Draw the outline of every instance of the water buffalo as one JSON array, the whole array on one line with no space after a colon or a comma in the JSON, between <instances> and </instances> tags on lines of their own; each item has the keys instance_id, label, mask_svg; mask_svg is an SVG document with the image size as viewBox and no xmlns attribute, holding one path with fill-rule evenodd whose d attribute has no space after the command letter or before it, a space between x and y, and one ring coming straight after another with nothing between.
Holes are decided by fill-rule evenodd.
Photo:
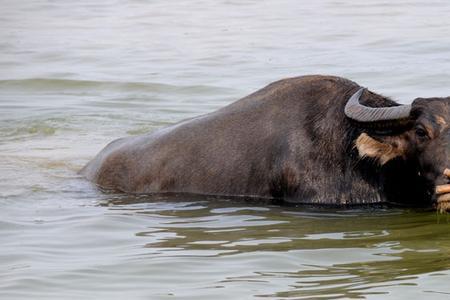
<instances>
[{"instance_id":1,"label":"water buffalo","mask_svg":"<svg viewBox=\"0 0 450 300\"><path fill-rule=\"evenodd\" d=\"M128 193L147 193L176 192L231 196L253 196L276 199L292 203L327 204L341 205L352 204L399 203L411 206L430 206L436 201L435 186L449 182L442 172L448 164L448 151L450 115L450 98L417 98L409 105L400 105L389 99L362 88L352 81L340 77L313 75L281 80L273 83L256 92L214 112L181 122L145 135L122 138L112 142L81 170L81 174L101 187Z\"/></svg>"}]
</instances>

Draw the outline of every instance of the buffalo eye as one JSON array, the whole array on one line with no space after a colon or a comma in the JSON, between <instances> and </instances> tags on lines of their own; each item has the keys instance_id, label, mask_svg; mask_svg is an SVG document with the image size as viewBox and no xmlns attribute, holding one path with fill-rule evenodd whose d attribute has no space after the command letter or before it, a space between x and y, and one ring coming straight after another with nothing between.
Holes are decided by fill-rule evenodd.
<instances>
[{"instance_id":1,"label":"buffalo eye","mask_svg":"<svg viewBox=\"0 0 450 300\"><path fill-rule=\"evenodd\" d=\"M425 139L428 138L428 134L426 130L420 127L417 127L415 130L416 135L421 139Z\"/></svg>"}]
</instances>

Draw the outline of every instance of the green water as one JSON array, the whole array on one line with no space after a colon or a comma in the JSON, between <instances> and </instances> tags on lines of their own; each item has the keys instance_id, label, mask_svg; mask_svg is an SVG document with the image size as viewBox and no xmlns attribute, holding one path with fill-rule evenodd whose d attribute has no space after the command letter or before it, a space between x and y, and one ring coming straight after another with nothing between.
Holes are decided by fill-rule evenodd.
<instances>
[{"instance_id":1,"label":"green water","mask_svg":"<svg viewBox=\"0 0 450 300\"><path fill-rule=\"evenodd\" d=\"M123 136L145 133L178 121L217 109L279 78L315 73L339 75L350 78L375 91L407 103L417 96L450 96L450 4L446 1L338 1L324 0L309 2L288 0L276 1L140 1L78 1L71 3L44 0L22 1L0 1L0 261L0 299L418 299L450 299L450 217L433 212L394 208L334 209L315 209L308 207L285 207L247 200L184 196L133 197L102 192L78 175L77 171L111 140Z\"/></svg>"}]
</instances>

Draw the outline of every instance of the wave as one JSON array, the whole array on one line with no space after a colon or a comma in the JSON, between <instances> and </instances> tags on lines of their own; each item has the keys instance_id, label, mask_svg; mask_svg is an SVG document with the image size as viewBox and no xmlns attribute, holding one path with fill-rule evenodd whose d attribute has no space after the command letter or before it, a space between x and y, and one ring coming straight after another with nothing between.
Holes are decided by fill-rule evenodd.
<instances>
[{"instance_id":1,"label":"wave","mask_svg":"<svg viewBox=\"0 0 450 300\"><path fill-rule=\"evenodd\" d=\"M189 93L230 93L234 89L207 85L197 85L183 86L160 83L144 82L131 82L109 81L79 80L64 79L44 78L30 78L26 79L16 79L0 80L0 91L8 90L23 91L59 91L72 92L101 91L125 92L166 93L180 93L184 94Z\"/></svg>"}]
</instances>

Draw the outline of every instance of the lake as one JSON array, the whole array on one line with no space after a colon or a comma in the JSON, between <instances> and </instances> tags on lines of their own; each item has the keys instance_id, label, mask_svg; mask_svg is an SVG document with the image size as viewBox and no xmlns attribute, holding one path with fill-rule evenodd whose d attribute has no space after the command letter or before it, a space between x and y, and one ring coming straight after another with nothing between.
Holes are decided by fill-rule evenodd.
<instances>
[{"instance_id":1,"label":"lake","mask_svg":"<svg viewBox=\"0 0 450 300\"><path fill-rule=\"evenodd\" d=\"M325 0L311 1L199 0L59 1L29 0L2 0L0 4L0 259L0 299L413 299L450 299L450 217L432 212L397 208L315 209L304 207L283 207L255 201L193 196L131 196L102 192L78 175L77 171L110 141L119 137L144 133L220 108L278 79L308 74L326 74L342 76L403 103L410 103L415 97L450 96L450 2L442 0L364 1Z\"/></svg>"}]
</instances>

